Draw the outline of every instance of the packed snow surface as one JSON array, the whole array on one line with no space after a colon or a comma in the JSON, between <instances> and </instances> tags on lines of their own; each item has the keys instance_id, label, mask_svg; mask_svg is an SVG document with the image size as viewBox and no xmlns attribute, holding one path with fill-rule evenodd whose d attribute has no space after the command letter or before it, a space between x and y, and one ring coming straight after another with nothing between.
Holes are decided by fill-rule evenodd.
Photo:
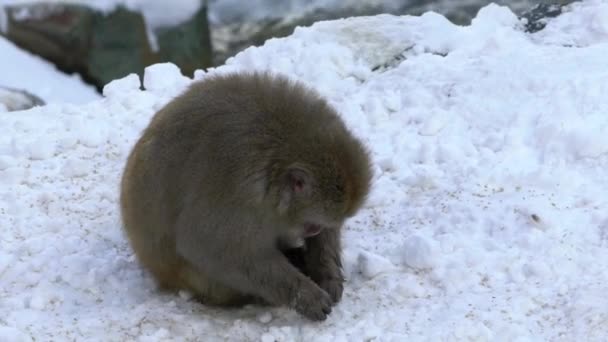
<instances>
[{"instance_id":1,"label":"packed snow surface","mask_svg":"<svg viewBox=\"0 0 608 342\"><path fill-rule=\"evenodd\" d=\"M121 229L118 208L118 184L127 154L152 115L191 82L168 64L147 69L144 82L150 90L139 91L140 80L134 75L107 85L106 98L83 105L54 105L1 115L0 125L0 336L1 341L466 341L604 341L608 339L608 63L608 1L591 0L576 4L539 34L526 34L512 11L495 5L484 7L469 27L454 26L442 16L430 12L420 17L378 16L319 23L308 29L298 29L290 38L270 40L262 47L248 49L210 73L265 69L283 72L318 88L340 112L348 126L370 147L375 167L373 190L364 209L346 224L343 236L346 282L344 297L325 323L312 323L286 308L250 307L225 311L200 305L186 293L159 293L149 275L138 265ZM194 78L203 79L208 75L199 71Z\"/></svg>"}]
</instances>

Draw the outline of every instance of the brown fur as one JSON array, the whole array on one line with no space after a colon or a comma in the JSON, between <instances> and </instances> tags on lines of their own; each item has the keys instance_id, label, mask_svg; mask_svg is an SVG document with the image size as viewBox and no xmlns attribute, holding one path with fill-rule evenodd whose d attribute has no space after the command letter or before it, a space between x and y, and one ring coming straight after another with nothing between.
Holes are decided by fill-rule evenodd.
<instances>
[{"instance_id":1,"label":"brown fur","mask_svg":"<svg viewBox=\"0 0 608 342\"><path fill-rule=\"evenodd\" d=\"M288 305L312 320L323 320L342 296L343 278L341 269L340 228L346 218L356 213L368 192L371 174L368 154L362 144L350 133L334 110L314 91L282 76L259 73L214 76L193 84L186 92L169 103L156 114L129 156L121 184L121 207L125 230L138 258L164 288L189 289L204 303L219 305L243 304L256 298L274 305ZM324 228L318 235L306 237L312 226Z\"/></svg>"}]
</instances>

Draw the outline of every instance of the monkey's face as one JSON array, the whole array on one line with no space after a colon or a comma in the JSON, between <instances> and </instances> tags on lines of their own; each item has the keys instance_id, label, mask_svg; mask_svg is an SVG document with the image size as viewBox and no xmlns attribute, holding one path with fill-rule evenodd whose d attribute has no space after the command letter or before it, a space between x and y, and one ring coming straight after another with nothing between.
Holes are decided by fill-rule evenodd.
<instances>
[{"instance_id":1,"label":"monkey's face","mask_svg":"<svg viewBox=\"0 0 608 342\"><path fill-rule=\"evenodd\" d=\"M290 247L300 247L304 245L306 239L315 237L324 231L332 229L339 229L343 226L344 219L335 213L341 212L333 205L327 204L321 201L316 201L314 196L309 200L303 200L294 204L290 211L291 214L287 224L281 233L283 241Z\"/></svg>"},{"instance_id":2,"label":"monkey's face","mask_svg":"<svg viewBox=\"0 0 608 342\"><path fill-rule=\"evenodd\" d=\"M305 239L313 237L328 229L340 229L346 217L347 210L346 206L339 196L336 196L335 189L331 189L331 195L327 191L328 186L314 178L311 172L303 168L295 167L289 169L283 189L282 204L287 223L280 234L282 241L291 247L298 247L304 244Z\"/></svg>"},{"instance_id":3,"label":"monkey's face","mask_svg":"<svg viewBox=\"0 0 608 342\"><path fill-rule=\"evenodd\" d=\"M305 243L306 239L316 236L322 232L327 229L340 229L341 224L326 225L322 225L318 223L308 222L303 222L299 224L291 225L285 229L283 231L280 235L279 240L282 245L289 248L295 248L302 247Z\"/></svg>"}]
</instances>

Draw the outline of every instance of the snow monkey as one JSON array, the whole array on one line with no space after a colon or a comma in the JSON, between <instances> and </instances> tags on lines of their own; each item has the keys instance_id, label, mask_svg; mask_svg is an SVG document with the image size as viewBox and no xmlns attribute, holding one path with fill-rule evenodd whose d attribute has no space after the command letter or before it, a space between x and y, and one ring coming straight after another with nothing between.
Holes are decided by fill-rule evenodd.
<instances>
[{"instance_id":1,"label":"snow monkey","mask_svg":"<svg viewBox=\"0 0 608 342\"><path fill-rule=\"evenodd\" d=\"M263 72L253 72L210 76L194 83L182 94L171 101L155 115L130 153L121 183L121 213L127 236L139 261L154 277L161 288L190 290L202 304L228 306L256 303L290 307L311 320L324 320L342 296L344 281L341 262L340 231L344 221L359 210L369 191L372 171L367 149L347 128L334 109L317 93L303 84L280 75Z\"/></svg>"}]
</instances>

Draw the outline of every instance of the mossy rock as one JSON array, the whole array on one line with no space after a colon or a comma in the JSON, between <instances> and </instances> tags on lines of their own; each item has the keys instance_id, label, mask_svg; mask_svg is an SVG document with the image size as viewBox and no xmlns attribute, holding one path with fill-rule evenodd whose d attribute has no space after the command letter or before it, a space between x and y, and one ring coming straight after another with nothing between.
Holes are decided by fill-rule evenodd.
<instances>
[{"instance_id":1,"label":"mossy rock","mask_svg":"<svg viewBox=\"0 0 608 342\"><path fill-rule=\"evenodd\" d=\"M195 70L212 65L212 47L206 6L202 6L188 21L172 27L156 28L155 33L159 47L158 56L159 62L171 62L179 66L184 75L193 76Z\"/></svg>"},{"instance_id":2,"label":"mossy rock","mask_svg":"<svg viewBox=\"0 0 608 342\"><path fill-rule=\"evenodd\" d=\"M184 73L192 75L195 70L211 66L211 48L206 7L202 6L189 20L173 27L158 28L155 32L159 46L158 50L152 48L145 21L141 13L120 6L110 12L106 13L81 5L53 3L35 3L30 4L7 6L6 10L8 22L6 37L22 48L47 59L55 64L60 69L69 73L78 72L88 82L94 85L100 90L109 82L132 73L142 76L146 66L161 62L172 62L182 69Z\"/></svg>"}]
</instances>

